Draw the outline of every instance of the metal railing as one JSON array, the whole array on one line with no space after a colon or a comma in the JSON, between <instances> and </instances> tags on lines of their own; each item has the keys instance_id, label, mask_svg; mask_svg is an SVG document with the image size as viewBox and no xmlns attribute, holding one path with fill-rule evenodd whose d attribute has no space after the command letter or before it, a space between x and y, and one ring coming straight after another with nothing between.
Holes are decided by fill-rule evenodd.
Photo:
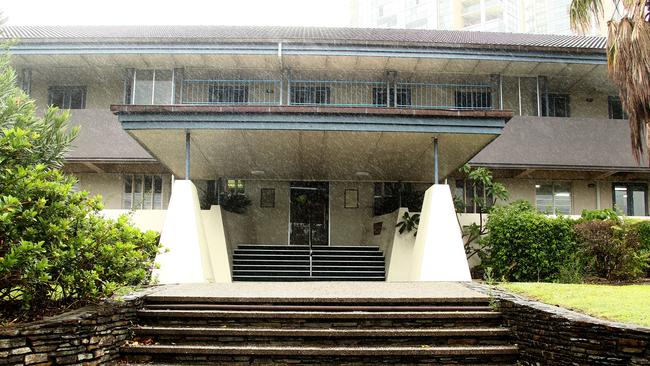
<instances>
[{"instance_id":1,"label":"metal railing","mask_svg":"<svg viewBox=\"0 0 650 366\"><path fill-rule=\"evenodd\" d=\"M282 97L281 84L280 80L184 80L182 84L181 99L181 104L216 104L239 105L277 105L281 104Z\"/></svg>"},{"instance_id":2,"label":"metal railing","mask_svg":"<svg viewBox=\"0 0 650 366\"><path fill-rule=\"evenodd\" d=\"M320 105L349 107L387 107L387 99L380 96L384 95L388 84L384 81L343 81L339 80L329 81L301 80L289 80L287 91L289 105L309 106Z\"/></svg>"},{"instance_id":3,"label":"metal railing","mask_svg":"<svg viewBox=\"0 0 650 366\"><path fill-rule=\"evenodd\" d=\"M285 83L279 80L183 80L180 92L180 100L182 104L249 105L337 106L344 107L381 107L435 109L493 109L494 98L492 86L484 84L467 84L404 82L388 83L384 81L324 80L289 80Z\"/></svg>"},{"instance_id":4,"label":"metal railing","mask_svg":"<svg viewBox=\"0 0 650 366\"><path fill-rule=\"evenodd\" d=\"M397 107L401 107L429 109L493 109L492 90L491 86L483 84L445 84L423 83L397 82L395 90L392 90Z\"/></svg>"}]
</instances>

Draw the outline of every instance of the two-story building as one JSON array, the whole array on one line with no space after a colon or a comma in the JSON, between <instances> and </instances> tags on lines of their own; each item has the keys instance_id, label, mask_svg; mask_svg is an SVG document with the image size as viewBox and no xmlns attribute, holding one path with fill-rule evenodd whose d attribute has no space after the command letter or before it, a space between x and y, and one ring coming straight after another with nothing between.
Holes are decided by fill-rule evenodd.
<instances>
[{"instance_id":1,"label":"two-story building","mask_svg":"<svg viewBox=\"0 0 650 366\"><path fill-rule=\"evenodd\" d=\"M590 37L420 30L329 28L189 26L97 27L23 27L5 27L3 37L20 40L10 48L21 85L43 109L47 104L73 110L71 122L82 126L65 168L79 178L79 188L103 196L107 209L135 210L144 227L159 228L169 252L161 256L162 268L186 268L186 277L161 274L162 282L272 278L299 279L376 279L400 280L463 279L468 276L451 196L464 203L464 213L476 212L475 198L484 195L482 188L469 185L457 171L464 163L488 167L509 188L511 199L527 199L543 211L578 214L584 209L615 207L628 215L647 215L649 167L633 161L625 116L613 85L608 81L604 38ZM418 239L402 238L394 229L404 210L419 211L425 199ZM328 257L335 249L349 257ZM371 247L384 253L364 253ZM369 261L375 254L383 261ZM148 217L144 210L159 212Z\"/></svg>"}]
</instances>

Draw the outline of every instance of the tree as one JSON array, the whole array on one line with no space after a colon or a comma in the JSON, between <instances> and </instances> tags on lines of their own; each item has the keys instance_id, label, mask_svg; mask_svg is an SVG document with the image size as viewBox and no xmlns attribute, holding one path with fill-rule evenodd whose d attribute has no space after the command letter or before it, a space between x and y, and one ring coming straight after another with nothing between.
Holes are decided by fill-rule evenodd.
<instances>
[{"instance_id":1,"label":"tree","mask_svg":"<svg viewBox=\"0 0 650 366\"><path fill-rule=\"evenodd\" d=\"M143 233L129 224L128 217L124 216L115 221L102 218L100 212L102 208L101 197L89 197L88 192L78 192L73 189L77 179L61 172L65 154L78 131L65 126L69 114L51 106L42 117L37 117L34 102L15 85L16 78L8 54L0 55L0 320L31 319L41 314L96 300L112 294L118 287L139 284L148 280L158 248L158 234L153 232Z\"/></svg>"},{"instance_id":2,"label":"tree","mask_svg":"<svg viewBox=\"0 0 650 366\"><path fill-rule=\"evenodd\" d=\"M616 10L607 22L608 28L608 39L607 46L608 68L610 77L618 87L622 103L629 117L633 155L639 162L650 139L648 128L650 121L650 0L612 0ZM574 30L584 31L604 16L604 9L602 0L572 0L570 7L570 13L571 25ZM650 165L650 153L648 157Z\"/></svg>"}]
</instances>

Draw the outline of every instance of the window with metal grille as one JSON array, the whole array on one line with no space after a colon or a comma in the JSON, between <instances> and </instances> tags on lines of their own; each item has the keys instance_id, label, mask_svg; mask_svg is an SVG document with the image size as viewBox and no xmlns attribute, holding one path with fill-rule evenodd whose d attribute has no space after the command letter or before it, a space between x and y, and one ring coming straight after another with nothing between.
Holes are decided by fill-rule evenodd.
<instances>
[{"instance_id":1,"label":"window with metal grille","mask_svg":"<svg viewBox=\"0 0 650 366\"><path fill-rule=\"evenodd\" d=\"M541 96L541 104L542 116L557 117L570 117L570 98L568 94L547 94Z\"/></svg>"},{"instance_id":2,"label":"window with metal grille","mask_svg":"<svg viewBox=\"0 0 650 366\"><path fill-rule=\"evenodd\" d=\"M248 102L248 87L244 85L220 85L216 86L214 85L209 87L209 103L222 103L242 104Z\"/></svg>"},{"instance_id":3,"label":"window with metal grille","mask_svg":"<svg viewBox=\"0 0 650 366\"><path fill-rule=\"evenodd\" d=\"M388 88L382 87L373 88L373 105L381 107L411 106L412 102L411 93L411 89L407 88L397 88L397 92L394 88L390 88L390 105L388 105L388 96L386 92Z\"/></svg>"},{"instance_id":4,"label":"window with metal grille","mask_svg":"<svg viewBox=\"0 0 650 366\"><path fill-rule=\"evenodd\" d=\"M456 91L455 94L455 107L462 109L488 109L492 108L492 97L490 92L484 91Z\"/></svg>"},{"instance_id":5,"label":"window with metal grille","mask_svg":"<svg viewBox=\"0 0 650 366\"><path fill-rule=\"evenodd\" d=\"M478 213L485 212L493 205L493 196L487 193L482 184L462 179L457 179L455 182L454 200L457 210L464 213Z\"/></svg>"},{"instance_id":6,"label":"window with metal grille","mask_svg":"<svg viewBox=\"0 0 650 366\"><path fill-rule=\"evenodd\" d=\"M86 90L86 86L50 86L48 89L48 104L63 109L85 109Z\"/></svg>"},{"instance_id":7,"label":"window with metal grille","mask_svg":"<svg viewBox=\"0 0 650 366\"><path fill-rule=\"evenodd\" d=\"M122 198L122 208L130 210L141 209L163 209L162 197L163 193L162 176L158 175L125 175L123 178L124 186Z\"/></svg>"},{"instance_id":8,"label":"window with metal grille","mask_svg":"<svg viewBox=\"0 0 650 366\"><path fill-rule=\"evenodd\" d=\"M320 104L330 104L330 99L331 91L329 86L310 86L299 85L295 86L292 86L290 96L291 100L291 104L299 105Z\"/></svg>"}]
</instances>

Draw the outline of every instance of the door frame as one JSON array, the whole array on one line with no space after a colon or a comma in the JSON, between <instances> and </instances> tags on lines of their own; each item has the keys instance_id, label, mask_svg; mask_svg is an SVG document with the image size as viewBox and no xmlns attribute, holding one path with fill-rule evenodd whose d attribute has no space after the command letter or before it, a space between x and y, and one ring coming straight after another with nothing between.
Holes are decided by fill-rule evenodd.
<instances>
[{"instance_id":1,"label":"door frame","mask_svg":"<svg viewBox=\"0 0 650 366\"><path fill-rule=\"evenodd\" d=\"M288 220L287 241L287 245L291 246L291 207L291 191L293 182L302 182L323 183L327 183L327 224L327 246L331 246L331 181L311 180L293 180L288 182L289 188L288 193L288 205L287 216Z\"/></svg>"}]
</instances>

